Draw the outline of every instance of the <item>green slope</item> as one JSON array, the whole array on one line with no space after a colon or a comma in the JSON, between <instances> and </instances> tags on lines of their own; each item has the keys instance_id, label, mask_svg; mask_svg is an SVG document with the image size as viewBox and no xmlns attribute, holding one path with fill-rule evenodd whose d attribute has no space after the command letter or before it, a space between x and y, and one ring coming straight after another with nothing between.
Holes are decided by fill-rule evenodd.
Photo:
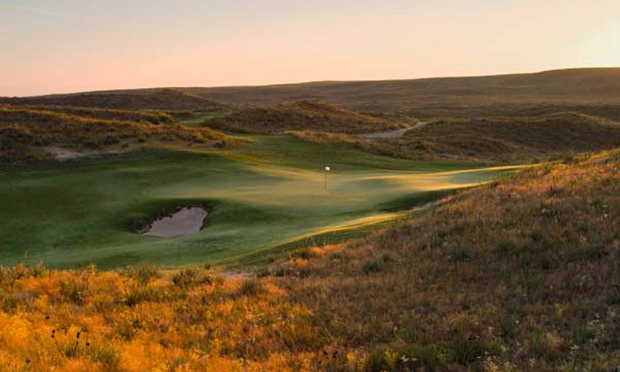
<instances>
[{"instance_id":1,"label":"green slope","mask_svg":"<svg viewBox=\"0 0 620 372\"><path fill-rule=\"evenodd\" d=\"M395 218L394 209L385 206L402 205L402 201L421 192L459 188L485 181L512 168L475 169L477 164L417 162L393 159L354 151L301 142L291 137L248 137L252 145L235 152L191 152L172 149L141 151L113 157L47 164L28 169L0 172L0 262L6 265L27 259L31 262L43 261L47 265L55 267L78 266L93 262L103 268L111 268L146 260L167 266L227 260L274 247L312 234L362 226ZM136 235L131 228L132 221L151 216L160 210L191 202L204 202L213 208L200 233L177 239L166 239ZM325 191L324 164L332 166Z\"/></svg>"}]
</instances>

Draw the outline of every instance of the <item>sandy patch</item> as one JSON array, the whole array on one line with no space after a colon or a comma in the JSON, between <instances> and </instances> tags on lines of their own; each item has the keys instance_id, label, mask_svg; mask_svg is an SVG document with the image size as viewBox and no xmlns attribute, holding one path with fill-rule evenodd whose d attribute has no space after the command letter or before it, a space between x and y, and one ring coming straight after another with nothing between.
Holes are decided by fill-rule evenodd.
<instances>
[{"instance_id":1,"label":"sandy patch","mask_svg":"<svg viewBox=\"0 0 620 372\"><path fill-rule=\"evenodd\" d=\"M377 132L359 135L362 137L373 139L385 139L398 138L402 137L406 133L411 130L419 128L427 124L426 122L419 122L415 125L407 128L389 131Z\"/></svg>"},{"instance_id":2,"label":"sandy patch","mask_svg":"<svg viewBox=\"0 0 620 372\"><path fill-rule=\"evenodd\" d=\"M79 158L85 155L81 153L76 151L64 148L58 147L49 147L45 149L54 157L54 159L62 161L63 160L69 160Z\"/></svg>"},{"instance_id":3,"label":"sandy patch","mask_svg":"<svg viewBox=\"0 0 620 372\"><path fill-rule=\"evenodd\" d=\"M113 148L105 150L93 151L78 151L62 147L54 146L49 146L45 148L45 149L50 156L54 159L58 161L64 161L76 159L86 157L108 155L115 155L132 151L138 147L132 146L121 148Z\"/></svg>"},{"instance_id":4,"label":"sandy patch","mask_svg":"<svg viewBox=\"0 0 620 372\"><path fill-rule=\"evenodd\" d=\"M157 220L152 223L144 235L154 236L168 238L175 238L199 232L208 213L204 208L196 207L185 207L170 216L164 217Z\"/></svg>"}]
</instances>

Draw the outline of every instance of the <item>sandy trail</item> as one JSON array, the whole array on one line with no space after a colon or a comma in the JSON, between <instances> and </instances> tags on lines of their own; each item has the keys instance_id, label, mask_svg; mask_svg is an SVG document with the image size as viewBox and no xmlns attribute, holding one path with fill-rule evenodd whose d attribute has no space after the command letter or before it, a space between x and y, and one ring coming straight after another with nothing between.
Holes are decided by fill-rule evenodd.
<instances>
[{"instance_id":1,"label":"sandy trail","mask_svg":"<svg viewBox=\"0 0 620 372\"><path fill-rule=\"evenodd\" d=\"M168 238L175 238L199 232L208 213L205 209L198 207L187 207L182 209L170 216L159 219L153 222L148 230L144 235L154 236Z\"/></svg>"},{"instance_id":2,"label":"sandy trail","mask_svg":"<svg viewBox=\"0 0 620 372\"><path fill-rule=\"evenodd\" d=\"M399 138L401 137L410 130L416 129L421 127L427 124L427 122L420 122L415 125L405 128L396 130L389 131L377 132L359 135L362 137L373 139L380 139Z\"/></svg>"}]
</instances>

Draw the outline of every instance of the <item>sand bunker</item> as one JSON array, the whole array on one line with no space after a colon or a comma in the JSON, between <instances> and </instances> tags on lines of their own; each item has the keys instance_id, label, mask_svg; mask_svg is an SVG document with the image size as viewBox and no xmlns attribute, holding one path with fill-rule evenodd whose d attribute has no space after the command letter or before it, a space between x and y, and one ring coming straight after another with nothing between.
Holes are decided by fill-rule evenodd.
<instances>
[{"instance_id":1,"label":"sand bunker","mask_svg":"<svg viewBox=\"0 0 620 372\"><path fill-rule=\"evenodd\" d=\"M170 216L161 218L152 223L144 235L154 236L168 238L175 238L199 232L208 213L204 208L196 207L185 207Z\"/></svg>"}]
</instances>

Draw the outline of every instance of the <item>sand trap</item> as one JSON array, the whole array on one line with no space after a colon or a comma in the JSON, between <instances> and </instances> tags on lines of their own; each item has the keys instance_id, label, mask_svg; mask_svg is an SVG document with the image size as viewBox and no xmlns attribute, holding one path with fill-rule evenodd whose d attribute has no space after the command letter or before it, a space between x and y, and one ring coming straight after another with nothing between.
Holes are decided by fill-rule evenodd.
<instances>
[{"instance_id":1,"label":"sand trap","mask_svg":"<svg viewBox=\"0 0 620 372\"><path fill-rule=\"evenodd\" d=\"M185 207L170 216L161 218L153 222L144 235L154 236L168 238L175 238L199 232L208 213L204 208L196 207Z\"/></svg>"}]
</instances>

